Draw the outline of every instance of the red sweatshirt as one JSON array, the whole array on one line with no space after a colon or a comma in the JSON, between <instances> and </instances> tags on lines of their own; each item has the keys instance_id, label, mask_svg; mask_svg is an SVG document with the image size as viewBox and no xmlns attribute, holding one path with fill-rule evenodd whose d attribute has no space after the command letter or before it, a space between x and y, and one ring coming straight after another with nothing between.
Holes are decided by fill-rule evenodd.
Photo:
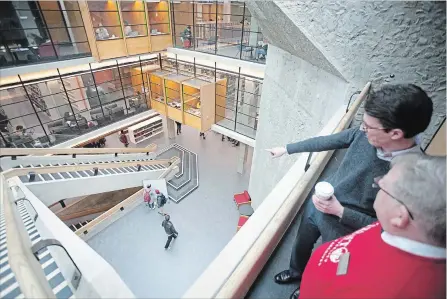
<instances>
[{"instance_id":1,"label":"red sweatshirt","mask_svg":"<svg viewBox=\"0 0 447 299\"><path fill-rule=\"evenodd\" d=\"M299 299L316 298L400 298L404 299L411 298L446 298L446 258L429 258L409 253L384 242L381 237L381 225L377 222L349 235L324 244L314 252L305 269L301 283ZM345 275L337 275L338 262L340 255L348 251L350 255Z\"/></svg>"}]
</instances>

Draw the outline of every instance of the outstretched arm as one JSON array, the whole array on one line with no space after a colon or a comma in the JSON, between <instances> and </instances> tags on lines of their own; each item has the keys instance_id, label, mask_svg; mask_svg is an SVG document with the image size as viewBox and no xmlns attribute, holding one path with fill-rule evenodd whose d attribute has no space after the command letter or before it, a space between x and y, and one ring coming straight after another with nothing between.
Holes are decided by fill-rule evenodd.
<instances>
[{"instance_id":1,"label":"outstretched arm","mask_svg":"<svg viewBox=\"0 0 447 299\"><path fill-rule=\"evenodd\" d=\"M319 152L323 151L340 149L349 147L349 146L354 139L355 135L358 130L356 127L351 129L345 130L339 133L325 136L321 136L312 138L302 141L295 143L288 144L286 147L288 155L289 154L304 152Z\"/></svg>"},{"instance_id":2,"label":"outstretched arm","mask_svg":"<svg viewBox=\"0 0 447 299\"><path fill-rule=\"evenodd\" d=\"M357 134L359 133L357 128L353 128L351 129L345 130L339 133L325 136L321 136L312 138L295 143L288 144L286 147L281 147L269 149L268 150L274 158L279 157L286 153L291 154L305 152L319 152L323 151L340 149L349 147L352 142Z\"/></svg>"}]
</instances>

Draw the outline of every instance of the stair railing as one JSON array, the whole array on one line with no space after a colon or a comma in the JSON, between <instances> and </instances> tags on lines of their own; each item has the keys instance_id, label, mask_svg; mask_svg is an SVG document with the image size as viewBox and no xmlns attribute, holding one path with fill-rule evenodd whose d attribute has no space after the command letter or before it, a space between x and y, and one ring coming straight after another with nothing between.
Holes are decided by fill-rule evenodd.
<instances>
[{"instance_id":1,"label":"stair railing","mask_svg":"<svg viewBox=\"0 0 447 299\"><path fill-rule=\"evenodd\" d=\"M115 154L116 157L118 154L133 153L144 153L148 154L156 151L158 145L154 144L150 144L148 147L142 148L2 148L0 151L0 155L5 156L11 156L11 159L15 159L17 156L30 155L36 156L51 155L72 155L74 158L76 155L87 154Z\"/></svg>"},{"instance_id":2,"label":"stair railing","mask_svg":"<svg viewBox=\"0 0 447 299\"><path fill-rule=\"evenodd\" d=\"M148 166L158 164L169 166L173 163L171 159L159 159L161 160L138 161L123 162L101 163L89 164L85 165L83 164L56 166L33 167L15 168L2 172L6 179L16 176L23 176L27 175L30 182L34 181L36 174L42 174L64 172L84 171L89 170L93 171L94 175L98 175L98 170L102 169L106 169L124 167L136 167L140 170L142 166Z\"/></svg>"},{"instance_id":3,"label":"stair railing","mask_svg":"<svg viewBox=\"0 0 447 299\"><path fill-rule=\"evenodd\" d=\"M8 251L8 262L11 269L15 276L21 291L25 298L55 298L55 296L50 288L40 263L36 259L33 254L31 248L31 242L27 234L25 227L18 214L15 210L12 198L4 176L0 174L1 194L1 203L4 214L6 235L6 244Z\"/></svg>"}]
</instances>

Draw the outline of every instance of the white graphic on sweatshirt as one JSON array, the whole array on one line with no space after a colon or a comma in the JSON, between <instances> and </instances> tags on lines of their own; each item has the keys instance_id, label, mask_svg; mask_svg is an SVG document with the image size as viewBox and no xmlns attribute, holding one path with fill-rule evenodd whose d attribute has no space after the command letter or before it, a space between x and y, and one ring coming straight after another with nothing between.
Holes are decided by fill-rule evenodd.
<instances>
[{"instance_id":1,"label":"white graphic on sweatshirt","mask_svg":"<svg viewBox=\"0 0 447 299\"><path fill-rule=\"evenodd\" d=\"M355 237L379 225L378 222L367 226L351 234L337 240L331 242L321 257L317 266L321 266L324 262L325 263L329 260L334 263L338 263L341 255L349 252L348 246Z\"/></svg>"}]
</instances>

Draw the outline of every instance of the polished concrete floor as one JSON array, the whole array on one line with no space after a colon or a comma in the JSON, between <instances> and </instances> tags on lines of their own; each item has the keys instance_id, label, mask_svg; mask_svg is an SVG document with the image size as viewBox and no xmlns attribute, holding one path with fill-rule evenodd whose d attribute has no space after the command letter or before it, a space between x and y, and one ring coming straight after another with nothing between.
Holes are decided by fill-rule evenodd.
<instances>
[{"instance_id":1,"label":"polished concrete floor","mask_svg":"<svg viewBox=\"0 0 447 299\"><path fill-rule=\"evenodd\" d=\"M198 154L199 172L199 188L178 204L170 203L165 206L165 211L171 215L172 221L179 233L170 250L166 251L164 247L167 237L161 225L163 217L155 211L149 211L144 203L87 242L93 248L113 266L137 298L180 298L235 234L239 213L233 201L233 194L248 189L250 166L248 164L244 175L239 175L236 170L237 156L239 147L234 147L227 141L221 142L221 135L211 132L207 133L206 140L199 139L199 132L191 128L183 126L181 135L169 141L163 136L138 145L145 146L153 142L159 145L159 150L171 143L177 143ZM117 136L110 136L106 138L108 147L120 146Z\"/></svg>"}]
</instances>

